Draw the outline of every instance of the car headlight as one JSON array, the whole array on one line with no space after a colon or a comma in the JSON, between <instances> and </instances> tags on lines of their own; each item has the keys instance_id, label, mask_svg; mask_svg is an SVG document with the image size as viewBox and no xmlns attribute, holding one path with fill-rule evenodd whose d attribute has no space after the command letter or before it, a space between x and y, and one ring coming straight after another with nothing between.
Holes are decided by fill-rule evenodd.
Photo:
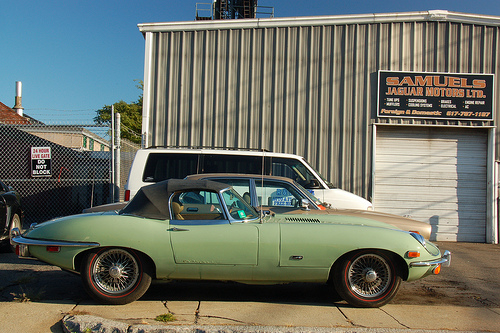
<instances>
[{"instance_id":1,"label":"car headlight","mask_svg":"<svg viewBox=\"0 0 500 333\"><path fill-rule=\"evenodd\" d=\"M410 233L421 245L425 247L426 245L426 243L425 238L421 235L417 233L411 232Z\"/></svg>"}]
</instances>

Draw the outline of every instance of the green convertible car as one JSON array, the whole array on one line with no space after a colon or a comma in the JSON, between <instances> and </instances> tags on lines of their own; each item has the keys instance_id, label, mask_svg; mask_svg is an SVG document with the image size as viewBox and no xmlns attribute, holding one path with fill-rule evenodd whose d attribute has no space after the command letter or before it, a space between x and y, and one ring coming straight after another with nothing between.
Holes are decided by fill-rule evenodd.
<instances>
[{"instance_id":1,"label":"green convertible car","mask_svg":"<svg viewBox=\"0 0 500 333\"><path fill-rule=\"evenodd\" d=\"M35 257L43 261L80 274L87 292L97 301L108 304L124 304L137 300L147 291L152 279L180 280L187 279L236 281L251 284L299 282L331 283L341 297L351 305L359 307L378 307L387 303L395 296L401 280L412 280L439 273L442 266L449 266L451 255L447 250L442 254L438 248L418 234L399 230L393 226L370 218L369 214L356 215L294 215L262 214L248 204L228 185L207 180L182 180L172 179L142 188L129 204L120 211L103 212L65 217L32 226L23 234L14 228L12 242L21 257Z\"/></svg>"}]
</instances>

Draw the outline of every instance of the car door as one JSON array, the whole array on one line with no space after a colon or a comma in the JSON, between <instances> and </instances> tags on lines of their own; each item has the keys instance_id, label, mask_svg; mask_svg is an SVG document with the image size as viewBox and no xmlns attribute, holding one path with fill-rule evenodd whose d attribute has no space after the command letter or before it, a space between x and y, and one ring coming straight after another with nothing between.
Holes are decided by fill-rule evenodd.
<instances>
[{"instance_id":1,"label":"car door","mask_svg":"<svg viewBox=\"0 0 500 333\"><path fill-rule=\"evenodd\" d=\"M218 193L205 191L189 191L174 194L171 203L172 218L170 222L170 237L175 263L179 265L196 265L200 266L215 265L229 265L238 266L242 265L253 266L257 265L259 233L256 224L236 223L228 218Z\"/></svg>"}]
</instances>

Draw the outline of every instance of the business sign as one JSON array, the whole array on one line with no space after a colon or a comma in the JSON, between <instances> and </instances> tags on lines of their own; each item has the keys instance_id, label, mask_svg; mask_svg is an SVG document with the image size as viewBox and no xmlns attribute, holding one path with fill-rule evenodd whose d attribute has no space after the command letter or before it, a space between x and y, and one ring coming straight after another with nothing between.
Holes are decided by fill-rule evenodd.
<instances>
[{"instance_id":1,"label":"business sign","mask_svg":"<svg viewBox=\"0 0 500 333\"><path fill-rule=\"evenodd\" d=\"M32 177L50 177L52 173L51 172L51 147L31 147L31 173Z\"/></svg>"},{"instance_id":2,"label":"business sign","mask_svg":"<svg viewBox=\"0 0 500 333\"><path fill-rule=\"evenodd\" d=\"M493 86L494 78L493 74L469 74L435 73L398 72L390 71L379 71L378 100L377 116L384 117L442 119L494 121L493 104Z\"/></svg>"}]
</instances>

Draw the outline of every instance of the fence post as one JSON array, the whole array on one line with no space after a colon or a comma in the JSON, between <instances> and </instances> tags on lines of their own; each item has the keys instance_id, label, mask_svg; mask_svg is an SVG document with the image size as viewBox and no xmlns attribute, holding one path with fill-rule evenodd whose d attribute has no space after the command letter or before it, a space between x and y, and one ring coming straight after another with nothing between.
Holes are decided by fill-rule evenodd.
<instances>
[{"instance_id":1,"label":"fence post","mask_svg":"<svg viewBox=\"0 0 500 333\"><path fill-rule=\"evenodd\" d=\"M115 194L114 198L115 202L120 201L121 167L121 142L120 138L121 132L121 116L118 111L115 115L115 119L116 123L115 128L115 156L114 161L115 165L114 170L115 176L114 180Z\"/></svg>"}]
</instances>

